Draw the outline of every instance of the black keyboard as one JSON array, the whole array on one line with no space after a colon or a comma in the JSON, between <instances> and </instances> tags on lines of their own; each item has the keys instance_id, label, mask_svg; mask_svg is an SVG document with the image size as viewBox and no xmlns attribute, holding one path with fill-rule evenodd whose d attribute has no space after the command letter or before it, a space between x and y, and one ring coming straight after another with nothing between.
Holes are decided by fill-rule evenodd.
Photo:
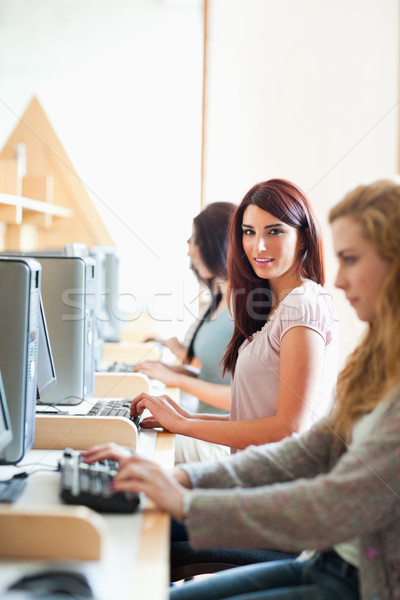
<instances>
[{"instance_id":1,"label":"black keyboard","mask_svg":"<svg viewBox=\"0 0 400 600\"><path fill-rule=\"evenodd\" d=\"M130 492L115 492L109 488L118 469L118 462L107 460L90 464L83 462L78 451L68 448L64 450L63 456L59 463L59 469L61 473L60 494L62 500L66 503L84 505L99 512L116 513L130 513L136 510L140 501L139 494Z\"/></svg>"},{"instance_id":2,"label":"black keyboard","mask_svg":"<svg viewBox=\"0 0 400 600\"><path fill-rule=\"evenodd\" d=\"M139 432L142 415L133 417L130 414L131 399L107 399L103 398L96 401L95 403L87 414L89 416L121 416L130 420L134 423Z\"/></svg>"}]
</instances>

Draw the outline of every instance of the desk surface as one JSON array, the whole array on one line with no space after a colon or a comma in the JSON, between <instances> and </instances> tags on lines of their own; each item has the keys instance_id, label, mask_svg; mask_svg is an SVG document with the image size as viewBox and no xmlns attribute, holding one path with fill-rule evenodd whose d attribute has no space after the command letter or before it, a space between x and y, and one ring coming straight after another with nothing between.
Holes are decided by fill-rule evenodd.
<instances>
[{"instance_id":1,"label":"desk surface","mask_svg":"<svg viewBox=\"0 0 400 600\"><path fill-rule=\"evenodd\" d=\"M68 568L78 571L83 571L89 578L98 600L145 598L165 600L169 584L169 541L170 521L168 516L156 509L150 501L143 499L142 509L132 515L102 515L105 523L105 532L100 561L26 561L0 560L0 593L4 591L11 583L27 573L50 568ZM60 505L58 497L59 474L50 470L63 451L57 450L32 450L19 465L26 470L37 471L28 478L27 487L14 506L18 507L52 505ZM172 469L174 461L173 435L151 431L142 431L139 436L139 452ZM5 479L16 472L16 468L11 466L0 466L1 479ZM44 469L45 465L50 465L49 471L38 470L40 465ZM1 544L7 543L3 538Z\"/></svg>"}]
</instances>

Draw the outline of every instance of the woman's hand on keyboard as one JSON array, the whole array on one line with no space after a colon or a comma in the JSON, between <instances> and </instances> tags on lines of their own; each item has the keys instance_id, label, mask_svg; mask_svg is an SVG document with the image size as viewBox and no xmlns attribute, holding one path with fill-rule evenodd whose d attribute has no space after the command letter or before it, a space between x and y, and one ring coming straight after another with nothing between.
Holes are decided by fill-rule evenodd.
<instances>
[{"instance_id":1,"label":"woman's hand on keyboard","mask_svg":"<svg viewBox=\"0 0 400 600\"><path fill-rule=\"evenodd\" d=\"M107 459L119 461L119 470L113 481L113 490L117 492L143 492L163 509L169 513L177 520L182 520L185 516L183 510L183 498L191 486L187 474L181 469L175 469L173 473L165 471L157 464L138 455L134 451L120 446L114 443L97 445L81 453L82 459L86 462L91 463L97 461L103 461Z\"/></svg>"},{"instance_id":2,"label":"woman's hand on keyboard","mask_svg":"<svg viewBox=\"0 0 400 600\"><path fill-rule=\"evenodd\" d=\"M155 342L160 344L166 347L182 361L184 361L186 357L187 353L187 348L180 343L177 337L172 337L165 339L158 337L149 337L144 340L144 342Z\"/></svg>"},{"instance_id":3,"label":"woman's hand on keyboard","mask_svg":"<svg viewBox=\"0 0 400 600\"><path fill-rule=\"evenodd\" d=\"M88 463L92 463L97 461L101 461L107 459L118 461L120 464L126 459L132 455L133 451L127 448L118 445L114 443L107 443L93 446L87 450L81 452L81 456L83 461Z\"/></svg>"},{"instance_id":4,"label":"woman's hand on keyboard","mask_svg":"<svg viewBox=\"0 0 400 600\"><path fill-rule=\"evenodd\" d=\"M145 361L135 366L134 371L144 374L153 379L159 380L167 386L171 387L175 387L179 385L179 373L172 369L167 365L159 361Z\"/></svg>"},{"instance_id":5,"label":"woman's hand on keyboard","mask_svg":"<svg viewBox=\"0 0 400 600\"><path fill-rule=\"evenodd\" d=\"M174 518L179 521L183 520L185 516L183 510L183 498L188 492L187 488L183 487L177 480L173 473L164 470L159 465L136 454L132 454L131 456L120 463L120 468L113 481L113 487L114 491L119 492L129 491L134 492L143 492L150 498L163 510L169 513Z\"/></svg>"},{"instance_id":6,"label":"woman's hand on keyboard","mask_svg":"<svg viewBox=\"0 0 400 600\"><path fill-rule=\"evenodd\" d=\"M141 393L131 401L131 416L138 416L147 408L153 416L144 418L141 422L141 427L146 428L161 427L173 433L180 433L180 428L184 421L192 417L191 413L185 410L174 401L168 395L155 396L151 396L145 393Z\"/></svg>"}]
</instances>

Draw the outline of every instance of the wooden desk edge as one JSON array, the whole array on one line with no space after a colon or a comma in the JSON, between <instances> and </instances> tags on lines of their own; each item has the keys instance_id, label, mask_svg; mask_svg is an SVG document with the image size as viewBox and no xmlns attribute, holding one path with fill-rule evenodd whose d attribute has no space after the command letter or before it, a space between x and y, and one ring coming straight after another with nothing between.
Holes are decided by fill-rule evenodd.
<instances>
[{"instance_id":1,"label":"wooden desk edge","mask_svg":"<svg viewBox=\"0 0 400 600\"><path fill-rule=\"evenodd\" d=\"M42 415L36 415L36 425L34 449L62 449L66 447L82 450L86 449L95 444L113 442L136 449L138 437L137 429L131 421L122 417L81 416L65 415L56 416Z\"/></svg>"},{"instance_id":2,"label":"wooden desk edge","mask_svg":"<svg viewBox=\"0 0 400 600\"><path fill-rule=\"evenodd\" d=\"M102 516L83 506L62 506L14 507L14 505L2 505L0 509L0 528L3 538L8 541L0 549L0 558L15 559L58 559L99 560L101 556L101 545L105 530L105 526ZM58 535L53 535L56 530Z\"/></svg>"},{"instance_id":3,"label":"wooden desk edge","mask_svg":"<svg viewBox=\"0 0 400 600\"><path fill-rule=\"evenodd\" d=\"M152 580L152 597L164 598L169 585L169 560L170 538L170 519L169 515L154 508L153 504L149 502L149 508L144 510L140 537L141 541L139 549L138 560L140 564L140 578L136 581L135 590L137 597L144 597L148 591L148 583ZM160 464L165 468L173 468L175 451L174 442L174 435L166 432L158 432L153 457L154 461Z\"/></svg>"}]
</instances>

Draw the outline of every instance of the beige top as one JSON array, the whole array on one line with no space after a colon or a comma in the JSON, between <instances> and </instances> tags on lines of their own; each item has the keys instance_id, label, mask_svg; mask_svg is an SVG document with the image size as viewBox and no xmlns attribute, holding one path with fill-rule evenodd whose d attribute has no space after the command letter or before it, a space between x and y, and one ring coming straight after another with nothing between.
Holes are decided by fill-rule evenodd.
<instances>
[{"instance_id":1,"label":"beige top","mask_svg":"<svg viewBox=\"0 0 400 600\"><path fill-rule=\"evenodd\" d=\"M323 367L319 385L316 404L311 408L310 423L314 422L324 414L329 406L337 375L338 337L337 332L337 321L332 297L319 285L311 281L306 281L300 286L291 291L278 306L268 322L257 332L253 334L252 339L243 343L240 349L232 386L231 420L247 420L275 415L277 407L280 381L280 351L281 341L286 332L297 326L309 327L321 335L325 345Z\"/></svg>"}]
</instances>

